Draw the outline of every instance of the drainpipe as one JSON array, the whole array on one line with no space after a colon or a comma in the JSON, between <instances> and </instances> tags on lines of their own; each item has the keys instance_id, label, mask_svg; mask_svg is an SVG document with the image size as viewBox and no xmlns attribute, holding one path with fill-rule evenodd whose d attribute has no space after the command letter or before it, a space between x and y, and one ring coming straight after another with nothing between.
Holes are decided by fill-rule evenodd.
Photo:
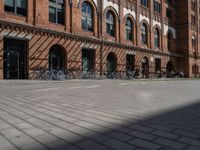
<instances>
[{"instance_id":1,"label":"drainpipe","mask_svg":"<svg viewBox=\"0 0 200 150\"><path fill-rule=\"evenodd\" d=\"M70 31L72 34L73 30L73 23L72 20L73 22L72 17L73 17L72 14L72 0L69 0L70 8Z\"/></svg>"},{"instance_id":2,"label":"drainpipe","mask_svg":"<svg viewBox=\"0 0 200 150\"><path fill-rule=\"evenodd\" d=\"M34 0L33 3L33 8L34 6L33 13L33 17L34 21L33 19L33 25L36 26L36 0Z\"/></svg>"}]
</instances>

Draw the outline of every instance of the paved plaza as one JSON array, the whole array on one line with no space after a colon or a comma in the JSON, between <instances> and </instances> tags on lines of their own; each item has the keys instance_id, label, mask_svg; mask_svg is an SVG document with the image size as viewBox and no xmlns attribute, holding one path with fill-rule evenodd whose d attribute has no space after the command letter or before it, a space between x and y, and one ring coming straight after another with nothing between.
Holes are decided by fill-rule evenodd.
<instances>
[{"instance_id":1,"label":"paved plaza","mask_svg":"<svg viewBox=\"0 0 200 150\"><path fill-rule=\"evenodd\" d=\"M200 150L200 80L187 80L137 81L105 80L94 81L86 80L72 80L70 81L9 81L0 81L0 150Z\"/></svg>"}]
</instances>

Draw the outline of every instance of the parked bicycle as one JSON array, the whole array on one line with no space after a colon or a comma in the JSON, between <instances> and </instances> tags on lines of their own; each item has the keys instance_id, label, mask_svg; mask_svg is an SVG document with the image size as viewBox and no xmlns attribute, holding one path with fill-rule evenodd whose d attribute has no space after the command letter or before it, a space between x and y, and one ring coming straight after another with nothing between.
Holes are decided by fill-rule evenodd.
<instances>
[{"instance_id":1,"label":"parked bicycle","mask_svg":"<svg viewBox=\"0 0 200 150\"><path fill-rule=\"evenodd\" d=\"M47 70L45 74L46 81L47 80L65 80L65 75L64 70L60 70L50 69L51 70Z\"/></svg>"}]
</instances>

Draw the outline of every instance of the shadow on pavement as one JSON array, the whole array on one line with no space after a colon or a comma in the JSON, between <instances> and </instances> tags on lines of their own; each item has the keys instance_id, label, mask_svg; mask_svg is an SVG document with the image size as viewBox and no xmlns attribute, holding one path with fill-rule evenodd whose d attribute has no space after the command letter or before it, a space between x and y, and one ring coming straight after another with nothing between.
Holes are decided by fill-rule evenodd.
<instances>
[{"instance_id":1,"label":"shadow on pavement","mask_svg":"<svg viewBox=\"0 0 200 150\"><path fill-rule=\"evenodd\" d=\"M86 131L84 138L72 139L65 139L66 142L69 142L69 145L65 143L61 143L53 144L54 145L53 149L58 150L73 150L77 149L94 150L114 149L119 150L125 150L140 149L155 150L159 149L164 150L171 150L175 149L186 150L184 149L193 150L200 150L200 103L196 103L191 105L171 110L155 115L142 118L132 119L135 121L129 120L118 126L114 125L110 127L100 129L96 129L93 127L87 129L85 128L88 133ZM78 128L69 128L69 132L70 131L78 135L82 128L78 129ZM68 137L68 135L65 136Z\"/></svg>"}]
</instances>

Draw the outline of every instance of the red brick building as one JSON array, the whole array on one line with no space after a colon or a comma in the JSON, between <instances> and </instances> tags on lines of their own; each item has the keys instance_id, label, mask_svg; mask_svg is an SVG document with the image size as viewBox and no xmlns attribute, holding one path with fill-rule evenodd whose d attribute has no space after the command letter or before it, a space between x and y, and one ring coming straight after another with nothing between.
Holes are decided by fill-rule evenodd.
<instances>
[{"instance_id":1,"label":"red brick building","mask_svg":"<svg viewBox=\"0 0 200 150\"><path fill-rule=\"evenodd\" d=\"M200 65L199 48L199 7L199 0L96 0L0 0L0 79L32 79L31 74L34 69L39 67L50 68L64 68L70 70L78 70L89 71L94 70L101 74L115 71L126 72L127 68L134 70L138 69L142 71L143 75L147 78L150 74L154 74L160 70L167 73L173 71L183 71L187 77L196 77L198 74L198 66Z\"/></svg>"}]
</instances>

